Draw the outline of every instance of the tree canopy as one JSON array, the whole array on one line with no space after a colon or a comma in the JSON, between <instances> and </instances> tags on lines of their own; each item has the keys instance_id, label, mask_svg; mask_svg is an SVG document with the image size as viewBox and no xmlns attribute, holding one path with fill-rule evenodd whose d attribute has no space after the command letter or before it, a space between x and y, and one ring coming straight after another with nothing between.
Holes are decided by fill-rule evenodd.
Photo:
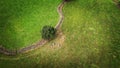
<instances>
[{"instance_id":1,"label":"tree canopy","mask_svg":"<svg viewBox=\"0 0 120 68\"><path fill-rule=\"evenodd\" d=\"M50 40L54 38L55 38L56 34L56 29L54 27L50 26L44 26L42 29L42 33L41 31L42 37L43 39Z\"/></svg>"}]
</instances>

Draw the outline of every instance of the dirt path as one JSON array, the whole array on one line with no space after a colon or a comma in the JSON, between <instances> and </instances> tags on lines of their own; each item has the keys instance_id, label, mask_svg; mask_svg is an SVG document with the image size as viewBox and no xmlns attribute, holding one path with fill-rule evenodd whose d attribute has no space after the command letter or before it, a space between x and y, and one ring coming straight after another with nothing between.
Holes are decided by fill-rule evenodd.
<instances>
[{"instance_id":1,"label":"dirt path","mask_svg":"<svg viewBox=\"0 0 120 68\"><path fill-rule=\"evenodd\" d=\"M22 49L11 51L13 50L9 50L1 46L0 47L0 53L5 55L12 56L23 53L36 49L42 46L48 42L47 40L42 40L44 39L41 40L38 42L30 46L24 47L26 48L20 48ZM63 21L64 15L63 17L62 9L65 2L63 2L58 6L57 10L59 14L60 18L57 25L54 27L58 30L59 29Z\"/></svg>"},{"instance_id":2,"label":"dirt path","mask_svg":"<svg viewBox=\"0 0 120 68\"><path fill-rule=\"evenodd\" d=\"M65 2L63 2L58 6L57 10L59 14L60 18L57 25L54 27L57 29L59 29L62 24L64 17L63 12L62 14L62 9L64 5Z\"/></svg>"}]
</instances>

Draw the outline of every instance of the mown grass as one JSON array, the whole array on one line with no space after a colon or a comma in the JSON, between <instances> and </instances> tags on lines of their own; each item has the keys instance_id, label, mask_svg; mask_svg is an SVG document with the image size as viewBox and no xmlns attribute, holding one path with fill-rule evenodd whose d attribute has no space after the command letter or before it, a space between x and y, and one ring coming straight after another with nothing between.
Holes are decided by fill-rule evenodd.
<instances>
[{"instance_id":1,"label":"mown grass","mask_svg":"<svg viewBox=\"0 0 120 68\"><path fill-rule=\"evenodd\" d=\"M41 39L41 28L45 25L49 25L54 26L56 25L59 18L58 14L56 10L58 5L60 1L58 0L54 1L50 0L45 1L45 0L16 0L18 1L14 0L0 0L0 7L1 5L0 10L0 45L1 45L7 48L8 49L18 49L32 44L35 43Z\"/></svg>"},{"instance_id":2,"label":"mown grass","mask_svg":"<svg viewBox=\"0 0 120 68\"><path fill-rule=\"evenodd\" d=\"M120 9L116 7L112 0L75 0L65 4L64 8L63 12L64 11L65 18L62 26L62 30L65 37L64 41L60 47L57 45L58 43L55 44L55 46L51 47L52 44L58 41L59 41L60 37L52 41L39 49L35 50L31 52L14 57L6 57L1 55L1 59L0 64L2 68L10 67L13 68L38 68L119 68L120 66L119 59L120 61L120 41L119 43L120 37L119 39L120 35ZM5 65L7 64L8 66Z\"/></svg>"}]
</instances>

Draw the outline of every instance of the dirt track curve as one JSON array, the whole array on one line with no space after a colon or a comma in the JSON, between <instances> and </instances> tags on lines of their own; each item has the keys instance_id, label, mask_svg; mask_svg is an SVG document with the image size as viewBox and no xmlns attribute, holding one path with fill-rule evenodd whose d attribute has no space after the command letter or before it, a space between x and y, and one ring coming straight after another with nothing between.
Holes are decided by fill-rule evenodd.
<instances>
[{"instance_id":1,"label":"dirt track curve","mask_svg":"<svg viewBox=\"0 0 120 68\"><path fill-rule=\"evenodd\" d=\"M42 40L44 39L41 40L38 42L30 46L28 46L24 48L22 48L18 50L9 50L1 46L0 47L0 53L5 55L12 56L23 53L36 49L42 46L48 42L47 40ZM62 9L65 2L64 1L58 6L57 10L59 14L60 18L56 26L55 27L57 30L61 28L60 27L63 21L64 16L62 12Z\"/></svg>"}]
</instances>

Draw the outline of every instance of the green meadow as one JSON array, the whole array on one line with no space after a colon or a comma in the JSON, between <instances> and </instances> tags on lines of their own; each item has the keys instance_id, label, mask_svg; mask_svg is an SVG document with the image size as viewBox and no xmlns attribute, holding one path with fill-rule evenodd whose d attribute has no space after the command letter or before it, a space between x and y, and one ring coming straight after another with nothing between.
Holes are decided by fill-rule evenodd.
<instances>
[{"instance_id":1,"label":"green meadow","mask_svg":"<svg viewBox=\"0 0 120 68\"><path fill-rule=\"evenodd\" d=\"M15 56L10 56L0 55L0 68L48 68L120 68L120 8L118 8L112 0L73 0L65 3L63 10L64 16L64 20L61 28L62 34L55 39L47 43L47 44L40 48L26 53ZM37 2L35 3L46 5L44 6L39 6L39 8L32 10L30 9L31 12L36 11L39 9L42 9L38 12L42 12L40 15L44 15L42 14L45 13L45 19L39 17L35 17L35 22L36 20L36 19L40 18L40 20L47 24L49 23L51 25L55 26L56 22L57 22L59 17L56 11L56 7L60 4L61 0L45 0L49 2L45 2L42 0L43 2ZM21 22L27 21L28 23L33 21L34 18L31 17L27 18L22 18L25 20ZM25 28L29 28L32 29L28 31L31 31L35 29L30 27L31 26L26 25L27 27ZM38 27L38 36L37 38L40 37L39 33L40 27ZM19 37L19 33L18 36L15 34L15 38ZM51 13L52 17L48 15ZM34 40L35 38L33 38L29 40ZM51 6L53 7L49 7L49 3ZM53 10L49 8L53 8L55 10ZM39 15L39 14L32 14L35 15ZM47 10L51 10L50 12ZM13 24L17 24L16 22ZM54 24L52 23L50 22L54 22ZM0 36L3 37L2 34ZM10 37L14 37L14 36L10 36ZM21 44L15 43L19 45ZM10 27L9 25L7 28ZM31 36L31 33L30 35L27 36ZM46 11L45 9L46 6ZM29 13L28 16L30 15ZM15 21L17 20L16 18ZM42 23L41 21L40 24ZM37 34L37 29L36 32ZM27 42L30 44L28 41Z\"/></svg>"},{"instance_id":2,"label":"green meadow","mask_svg":"<svg viewBox=\"0 0 120 68\"><path fill-rule=\"evenodd\" d=\"M0 45L1 45L9 49L18 49L23 47L28 46L39 41L41 38L41 33L40 33L43 26L48 25L54 26L56 25L59 18L58 14L56 10L57 7L60 2L59 0L54 1L50 0L47 1L43 0L33 0L35 1L31 0L0 0L0 7L1 5L0 10Z\"/></svg>"}]
</instances>

